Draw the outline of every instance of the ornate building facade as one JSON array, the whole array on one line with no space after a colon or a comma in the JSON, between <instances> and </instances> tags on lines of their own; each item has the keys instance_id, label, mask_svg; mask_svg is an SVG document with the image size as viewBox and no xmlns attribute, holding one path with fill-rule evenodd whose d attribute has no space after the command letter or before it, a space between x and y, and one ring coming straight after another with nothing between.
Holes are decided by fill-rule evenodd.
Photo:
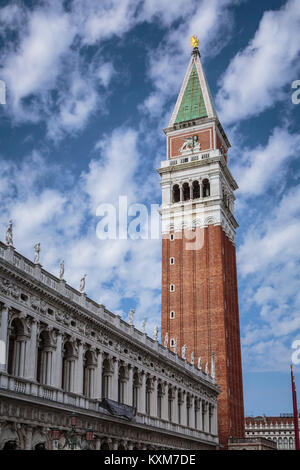
<instances>
[{"instance_id":1,"label":"ornate building facade","mask_svg":"<svg viewBox=\"0 0 300 470\"><path fill-rule=\"evenodd\" d=\"M158 171L161 176L162 198L161 216L162 220L162 339L168 334L172 351L178 347L180 354L208 371L211 355L215 356L215 375L221 390L218 401L218 421L220 442L226 447L229 437L244 438L244 412L237 279L235 240L235 231L238 225L234 216L234 192L238 187L228 168L228 151L230 144L218 117L202 65L196 39L192 55L169 126L164 130L167 142L167 156Z\"/></svg>"},{"instance_id":2,"label":"ornate building facade","mask_svg":"<svg viewBox=\"0 0 300 470\"><path fill-rule=\"evenodd\" d=\"M276 417L263 416L253 417L245 417L245 433L247 438L257 438L262 437L273 441L276 445L278 450L295 450L295 433L294 428L293 415L283 414ZM300 424L300 417L299 419L299 426Z\"/></svg>"},{"instance_id":3,"label":"ornate building facade","mask_svg":"<svg viewBox=\"0 0 300 470\"><path fill-rule=\"evenodd\" d=\"M12 241L12 228L10 224L5 243L0 244L0 448L37 449L68 448L70 440L70 417L76 412L76 446L83 448L126 450L131 449L213 449L218 447L217 408L218 387L215 379L157 342L157 333L153 339L134 327L132 314L129 324L86 296L85 291L85 277L81 281L80 291L75 290L63 280L64 268L61 264L60 279L45 271L39 263L40 246L36 244L34 263L15 251Z\"/></svg>"}]
</instances>

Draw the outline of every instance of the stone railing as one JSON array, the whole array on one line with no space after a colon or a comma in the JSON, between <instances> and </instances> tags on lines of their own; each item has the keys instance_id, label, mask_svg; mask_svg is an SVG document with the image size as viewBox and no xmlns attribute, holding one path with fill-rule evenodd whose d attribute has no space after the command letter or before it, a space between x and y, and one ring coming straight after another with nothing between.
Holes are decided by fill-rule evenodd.
<instances>
[{"instance_id":1,"label":"stone railing","mask_svg":"<svg viewBox=\"0 0 300 470\"><path fill-rule=\"evenodd\" d=\"M136 422L143 425L160 428L160 429L175 433L183 434L190 437L197 439L214 443L218 444L218 437L203 431L167 421L158 418L145 415L138 414L135 419Z\"/></svg>"},{"instance_id":2,"label":"stone railing","mask_svg":"<svg viewBox=\"0 0 300 470\"><path fill-rule=\"evenodd\" d=\"M1 391L5 391L8 397L10 392L28 397L29 401L31 398L43 400L46 402L54 402L86 410L97 412L107 416L107 411L101 407L99 401L94 399L90 399L74 393L70 393L53 387L42 385L32 381L20 378L10 376L0 373L0 397ZM218 437L203 431L178 424L172 423L159 418L150 417L139 413L135 417L133 422L147 426L152 427L171 432L212 443L218 444Z\"/></svg>"},{"instance_id":3,"label":"stone railing","mask_svg":"<svg viewBox=\"0 0 300 470\"><path fill-rule=\"evenodd\" d=\"M197 152L196 154L192 154L179 156L177 158L173 158L168 160L163 160L161 163L161 168L166 168L166 167L178 165L187 163L197 161L205 160L210 158L219 157L223 155L219 149L215 150L205 150L202 152Z\"/></svg>"}]
</instances>

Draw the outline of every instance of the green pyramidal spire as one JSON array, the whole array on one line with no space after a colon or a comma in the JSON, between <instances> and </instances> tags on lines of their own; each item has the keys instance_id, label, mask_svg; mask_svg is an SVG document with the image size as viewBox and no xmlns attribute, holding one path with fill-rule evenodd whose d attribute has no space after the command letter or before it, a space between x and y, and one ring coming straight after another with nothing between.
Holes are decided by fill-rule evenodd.
<instances>
[{"instance_id":1,"label":"green pyramidal spire","mask_svg":"<svg viewBox=\"0 0 300 470\"><path fill-rule=\"evenodd\" d=\"M201 88L198 74L194 63L181 103L175 121L177 123L188 120L195 119L208 116Z\"/></svg>"},{"instance_id":2,"label":"green pyramidal spire","mask_svg":"<svg viewBox=\"0 0 300 470\"><path fill-rule=\"evenodd\" d=\"M216 109L202 65L198 48L194 48L189 66L188 67L185 78L178 97L177 101L169 126L183 122L201 118L213 118L217 117Z\"/></svg>"}]
</instances>

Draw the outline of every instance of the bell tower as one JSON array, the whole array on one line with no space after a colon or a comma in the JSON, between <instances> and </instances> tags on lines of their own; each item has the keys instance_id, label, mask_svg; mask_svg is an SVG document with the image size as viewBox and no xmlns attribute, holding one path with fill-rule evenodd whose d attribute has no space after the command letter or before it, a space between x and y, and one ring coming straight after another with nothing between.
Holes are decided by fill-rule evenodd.
<instances>
[{"instance_id":1,"label":"bell tower","mask_svg":"<svg viewBox=\"0 0 300 470\"><path fill-rule=\"evenodd\" d=\"M201 62L197 38L192 37L193 52L168 128L164 129L167 142L167 156L158 171L161 176L162 198L161 214L162 218L162 344L168 332L170 349L184 355L188 361L216 376L217 383L221 389L218 402L218 431L221 444L226 448L229 437L244 437L244 413L236 261L235 232L238 225L234 216L234 192L238 187L228 167L228 151L230 143L218 118L215 106ZM215 362L211 368L212 356Z\"/></svg>"}]
</instances>

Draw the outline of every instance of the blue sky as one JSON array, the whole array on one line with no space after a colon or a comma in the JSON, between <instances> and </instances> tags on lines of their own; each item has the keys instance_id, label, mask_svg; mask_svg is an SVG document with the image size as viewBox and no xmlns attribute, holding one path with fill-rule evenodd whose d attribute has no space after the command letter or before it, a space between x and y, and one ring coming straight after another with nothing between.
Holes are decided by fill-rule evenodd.
<instances>
[{"instance_id":1,"label":"blue sky","mask_svg":"<svg viewBox=\"0 0 300 470\"><path fill-rule=\"evenodd\" d=\"M221 121L232 144L229 159L230 168L240 187L236 194L236 217L240 225L237 236L240 314L246 413L271 415L291 411L289 372L293 341L300 338L300 291L299 287L300 227L299 106L292 103L292 82L300 78L300 1L194 0L76 0L63 2L54 1L0 2L1 79L7 84L7 103L1 106L0 165L0 229L3 241L8 219L13 218L15 245L18 251L33 259L33 244L41 242L41 261L46 270L58 274L60 259L65 260L67 282L78 288L80 278L87 272L87 294L126 319L130 308L136 308L135 324L139 327L146 316L149 335L160 321L161 240L99 240L96 235L97 207L102 203L117 204L119 195L127 195L129 203L160 204L159 176L154 171L165 157L165 139L162 128L167 126L190 58L189 37L198 34L203 63ZM296 382L300 385L300 366L295 366Z\"/></svg>"}]
</instances>

